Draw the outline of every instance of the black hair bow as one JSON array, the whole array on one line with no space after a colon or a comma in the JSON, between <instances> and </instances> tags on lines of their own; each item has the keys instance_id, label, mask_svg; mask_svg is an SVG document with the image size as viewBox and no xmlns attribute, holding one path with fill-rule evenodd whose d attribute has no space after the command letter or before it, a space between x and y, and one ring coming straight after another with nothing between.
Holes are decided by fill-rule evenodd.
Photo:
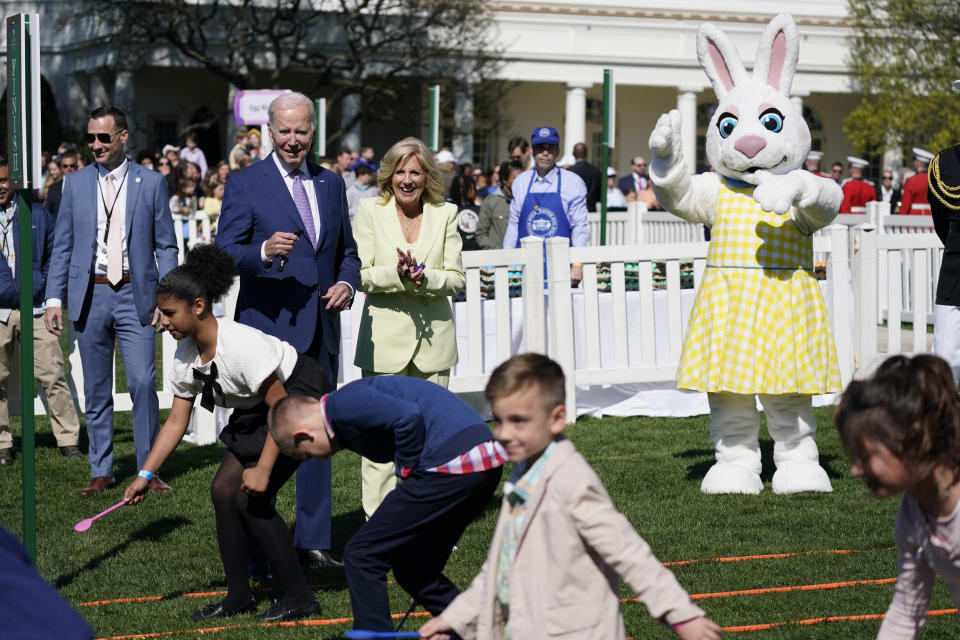
<instances>
[{"instance_id":1,"label":"black hair bow","mask_svg":"<svg viewBox=\"0 0 960 640\"><path fill-rule=\"evenodd\" d=\"M217 381L218 377L218 370L215 362L211 362L210 369L210 373L206 374L197 368L193 368L193 376L195 380L200 380L203 384L201 392L201 407L213 413L215 404L214 400L215 394L224 395L221 387Z\"/></svg>"}]
</instances>

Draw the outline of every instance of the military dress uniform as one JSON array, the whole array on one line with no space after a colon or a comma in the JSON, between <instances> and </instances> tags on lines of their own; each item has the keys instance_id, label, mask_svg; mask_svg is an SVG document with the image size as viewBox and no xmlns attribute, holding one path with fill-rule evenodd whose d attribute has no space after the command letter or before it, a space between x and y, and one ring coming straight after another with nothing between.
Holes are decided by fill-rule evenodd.
<instances>
[{"instance_id":1,"label":"military dress uniform","mask_svg":"<svg viewBox=\"0 0 960 640\"><path fill-rule=\"evenodd\" d=\"M904 183L899 214L920 215L931 215L931 210L927 193L928 181L928 172L918 172L906 180Z\"/></svg>"},{"instance_id":2,"label":"military dress uniform","mask_svg":"<svg viewBox=\"0 0 960 640\"><path fill-rule=\"evenodd\" d=\"M928 177L929 204L936 232L945 247L940 270L935 301L934 326L934 353L945 359L951 366L956 381L960 375L960 145L939 152L931 161Z\"/></svg>"},{"instance_id":3,"label":"military dress uniform","mask_svg":"<svg viewBox=\"0 0 960 640\"><path fill-rule=\"evenodd\" d=\"M860 178L848 178L841 185L844 196L839 212L846 213L862 214L866 212L866 203L875 200L875 187L871 182Z\"/></svg>"}]
</instances>

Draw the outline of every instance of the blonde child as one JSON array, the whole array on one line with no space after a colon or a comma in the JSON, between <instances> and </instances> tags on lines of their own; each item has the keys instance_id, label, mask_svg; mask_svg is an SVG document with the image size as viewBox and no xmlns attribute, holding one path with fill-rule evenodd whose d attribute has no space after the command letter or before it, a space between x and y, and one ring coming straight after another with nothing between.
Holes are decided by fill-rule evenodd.
<instances>
[{"instance_id":1,"label":"blonde child","mask_svg":"<svg viewBox=\"0 0 960 640\"><path fill-rule=\"evenodd\" d=\"M494 415L494 434L515 467L507 484L496 531L486 560L470 587L437 617L420 627L421 638L444 639L454 632L467 639L525 639L557 634L576 639L622 639L626 637L618 590L618 576L628 583L653 617L670 626L681 639L718 639L722 630L697 607L669 570L663 567L624 515L617 512L595 472L562 433L566 422L563 371L555 362L540 354L523 354L507 360L494 371L485 390Z\"/></svg>"},{"instance_id":2,"label":"blonde child","mask_svg":"<svg viewBox=\"0 0 960 640\"><path fill-rule=\"evenodd\" d=\"M936 574L941 575L949 587L954 603L960 605L960 441L960 401L949 365L936 355L921 355L911 358L896 356L886 359L871 379L851 382L842 396L835 420L845 447L852 459L851 473L861 478L876 498L885 498L904 492L895 527L899 572L894 596L879 632L878 639L916 638L924 625Z\"/></svg>"}]
</instances>

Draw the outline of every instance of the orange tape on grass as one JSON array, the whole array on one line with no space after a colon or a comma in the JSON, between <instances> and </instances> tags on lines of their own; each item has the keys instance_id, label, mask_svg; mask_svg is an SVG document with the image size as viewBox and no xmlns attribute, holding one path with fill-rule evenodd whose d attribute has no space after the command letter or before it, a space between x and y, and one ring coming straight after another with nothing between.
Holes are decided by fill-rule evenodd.
<instances>
[{"instance_id":1,"label":"orange tape on grass","mask_svg":"<svg viewBox=\"0 0 960 640\"><path fill-rule=\"evenodd\" d=\"M239 624L214 627L200 628L114 636L98 638L97 640L143 640L180 635L203 635L243 628L255 628L286 627L305 626L309 627L345 624L353 622L353 618L349 617L342 618L322 619L310 619L269 623ZM408 617L425 617L431 615L427 612L415 612ZM391 614L392 619L399 619L406 614Z\"/></svg>"},{"instance_id":2,"label":"orange tape on grass","mask_svg":"<svg viewBox=\"0 0 960 640\"><path fill-rule=\"evenodd\" d=\"M817 624L836 622L880 620L884 618L884 614L863 614L861 615L837 616L820 617L802 620L746 625L724 627L722 631L729 632L738 632L761 631L783 626L809 626ZM951 609L933 610L928 612L928 617L955 614L959 611L955 608Z\"/></svg>"},{"instance_id":3,"label":"orange tape on grass","mask_svg":"<svg viewBox=\"0 0 960 640\"><path fill-rule=\"evenodd\" d=\"M732 597L744 595L758 595L796 591L806 591L827 590L858 586L890 584L896 582L897 578L885 578L883 579L874 579L826 583L808 585L762 588L690 595L692 600Z\"/></svg>"},{"instance_id":4,"label":"orange tape on grass","mask_svg":"<svg viewBox=\"0 0 960 640\"><path fill-rule=\"evenodd\" d=\"M820 554L827 554L842 555L880 551L888 551L897 548L892 546L879 549L853 550L820 550L796 552L725 557L707 558L684 560L669 562L663 562L662 565L666 567L679 566L704 562L738 562L750 560L771 559L776 559Z\"/></svg>"},{"instance_id":5,"label":"orange tape on grass","mask_svg":"<svg viewBox=\"0 0 960 640\"><path fill-rule=\"evenodd\" d=\"M759 595L797 591L808 591L827 590L858 586L890 584L896 582L897 578L884 578L882 579L875 579L839 582L791 586L763 588L696 594L691 594L690 599L696 600L733 597L745 595ZM639 602L639 598L623 598L620 602Z\"/></svg>"},{"instance_id":6,"label":"orange tape on grass","mask_svg":"<svg viewBox=\"0 0 960 640\"><path fill-rule=\"evenodd\" d=\"M78 607L87 607L113 604L134 603L150 602L166 600L179 597L194 598L201 598L223 596L227 594L227 590L218 590L220 591L202 592L193 592L178 594L154 596L143 596L100 600L77 603L72 606ZM322 589L337 586L332 584L320 584L316 585L310 585L311 589ZM270 592L274 589L268 588L257 588L251 590L254 592Z\"/></svg>"}]
</instances>

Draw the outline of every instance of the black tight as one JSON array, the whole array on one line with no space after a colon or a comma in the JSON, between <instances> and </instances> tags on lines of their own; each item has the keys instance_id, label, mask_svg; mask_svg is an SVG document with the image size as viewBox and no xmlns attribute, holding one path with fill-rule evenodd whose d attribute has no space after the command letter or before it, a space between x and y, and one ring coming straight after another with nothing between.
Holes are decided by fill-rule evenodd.
<instances>
[{"instance_id":1,"label":"black tight","mask_svg":"<svg viewBox=\"0 0 960 640\"><path fill-rule=\"evenodd\" d=\"M232 609L244 606L251 596L248 573L248 535L252 535L261 546L284 590L283 605L293 607L309 602L313 597L299 564L288 527L271 503L278 490L296 469L298 462L283 455L279 456L272 471L266 493L258 496L249 496L241 490L243 469L255 466L256 460L244 464L229 449L224 455L210 489L215 511L217 536L228 589L225 608Z\"/></svg>"}]
</instances>

